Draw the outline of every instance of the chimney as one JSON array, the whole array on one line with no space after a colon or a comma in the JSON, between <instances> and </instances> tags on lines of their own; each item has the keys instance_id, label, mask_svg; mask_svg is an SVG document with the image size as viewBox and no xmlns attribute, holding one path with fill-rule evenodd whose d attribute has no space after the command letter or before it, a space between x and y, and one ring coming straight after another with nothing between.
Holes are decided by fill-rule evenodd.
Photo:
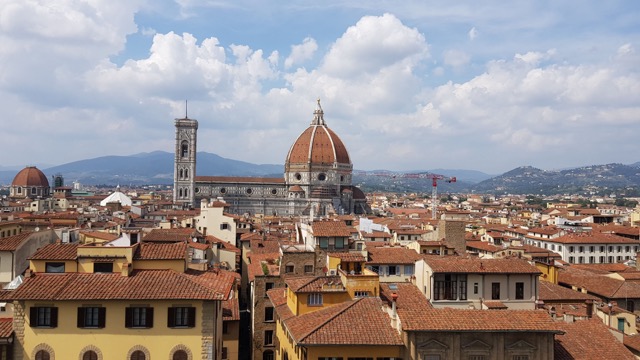
<instances>
[{"instance_id":1,"label":"chimney","mask_svg":"<svg viewBox=\"0 0 640 360\"><path fill-rule=\"evenodd\" d=\"M125 277L128 277L130 274L132 270L132 264L127 262L125 263L124 263L121 271L121 275Z\"/></svg>"},{"instance_id":2,"label":"chimney","mask_svg":"<svg viewBox=\"0 0 640 360\"><path fill-rule=\"evenodd\" d=\"M593 300L589 299L585 301L586 305L586 310L587 316L588 318L592 318L593 314L593 307L594 305Z\"/></svg>"},{"instance_id":3,"label":"chimney","mask_svg":"<svg viewBox=\"0 0 640 360\"><path fill-rule=\"evenodd\" d=\"M392 301L392 319L391 324L392 322L392 327L396 329L398 328L397 313L397 308L396 304L398 296L399 295L395 292L394 291L391 295Z\"/></svg>"}]
</instances>

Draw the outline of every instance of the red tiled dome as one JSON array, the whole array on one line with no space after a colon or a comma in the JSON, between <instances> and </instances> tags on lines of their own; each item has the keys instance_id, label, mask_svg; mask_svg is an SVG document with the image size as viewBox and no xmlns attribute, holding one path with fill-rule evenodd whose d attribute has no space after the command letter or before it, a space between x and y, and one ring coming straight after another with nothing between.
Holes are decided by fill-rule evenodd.
<instances>
[{"instance_id":1,"label":"red tiled dome","mask_svg":"<svg viewBox=\"0 0 640 360\"><path fill-rule=\"evenodd\" d=\"M19 172L15 177L12 183L12 186L22 186L49 187L49 183L46 177L42 171L33 166L28 166Z\"/></svg>"},{"instance_id":2,"label":"red tiled dome","mask_svg":"<svg viewBox=\"0 0 640 360\"><path fill-rule=\"evenodd\" d=\"M291 147L286 160L286 165L295 163L302 164L318 164L329 165L334 163L349 164L351 163L346 147L338 136L330 129L326 125L323 118L323 112L318 101L318 106L314 112L314 118L310 126L302 133Z\"/></svg>"}]
</instances>

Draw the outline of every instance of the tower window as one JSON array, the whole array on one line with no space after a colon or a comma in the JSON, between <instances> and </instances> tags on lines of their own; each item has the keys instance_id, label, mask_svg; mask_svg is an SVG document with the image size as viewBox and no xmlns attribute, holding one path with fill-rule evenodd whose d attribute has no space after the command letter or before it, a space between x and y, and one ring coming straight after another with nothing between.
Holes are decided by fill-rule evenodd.
<instances>
[{"instance_id":1,"label":"tower window","mask_svg":"<svg viewBox=\"0 0 640 360\"><path fill-rule=\"evenodd\" d=\"M271 194L276 195L277 194L277 190L276 189L272 189L271 192Z\"/></svg>"},{"instance_id":2,"label":"tower window","mask_svg":"<svg viewBox=\"0 0 640 360\"><path fill-rule=\"evenodd\" d=\"M321 181L325 181L326 179L326 174L322 173L318 175L318 180Z\"/></svg>"},{"instance_id":3,"label":"tower window","mask_svg":"<svg viewBox=\"0 0 640 360\"><path fill-rule=\"evenodd\" d=\"M294 176L297 181L300 181L302 177L300 173L296 173Z\"/></svg>"},{"instance_id":4,"label":"tower window","mask_svg":"<svg viewBox=\"0 0 640 360\"><path fill-rule=\"evenodd\" d=\"M226 188L222 188L218 191L222 194L226 193Z\"/></svg>"},{"instance_id":5,"label":"tower window","mask_svg":"<svg viewBox=\"0 0 640 360\"><path fill-rule=\"evenodd\" d=\"M189 148L188 143L187 141L183 141L181 144L181 157L187 157L188 155Z\"/></svg>"},{"instance_id":6,"label":"tower window","mask_svg":"<svg viewBox=\"0 0 640 360\"><path fill-rule=\"evenodd\" d=\"M251 194L252 193L252 189L251 188L247 188L246 191L247 194Z\"/></svg>"},{"instance_id":7,"label":"tower window","mask_svg":"<svg viewBox=\"0 0 640 360\"><path fill-rule=\"evenodd\" d=\"M180 169L179 173L179 177L181 180L184 176L183 170L181 169Z\"/></svg>"}]
</instances>

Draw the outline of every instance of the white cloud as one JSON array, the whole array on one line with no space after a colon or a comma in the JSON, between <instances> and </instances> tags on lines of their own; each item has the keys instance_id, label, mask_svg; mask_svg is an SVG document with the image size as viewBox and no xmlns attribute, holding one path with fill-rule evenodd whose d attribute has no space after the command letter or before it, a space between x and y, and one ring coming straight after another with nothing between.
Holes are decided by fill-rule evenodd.
<instances>
[{"instance_id":1,"label":"white cloud","mask_svg":"<svg viewBox=\"0 0 640 360\"><path fill-rule=\"evenodd\" d=\"M470 56L463 51L459 50L452 49L444 51L443 58L444 64L449 66L457 70L458 70L466 66L470 61Z\"/></svg>"},{"instance_id":2,"label":"white cloud","mask_svg":"<svg viewBox=\"0 0 640 360\"><path fill-rule=\"evenodd\" d=\"M306 37L302 44L294 45L291 46L291 54L285 60L284 64L286 70L293 66L301 63L312 58L314 54L317 50L318 46L314 38Z\"/></svg>"},{"instance_id":3,"label":"white cloud","mask_svg":"<svg viewBox=\"0 0 640 360\"><path fill-rule=\"evenodd\" d=\"M478 37L478 30L474 27L473 27L469 30L468 34L469 40L473 41L474 40Z\"/></svg>"}]
</instances>

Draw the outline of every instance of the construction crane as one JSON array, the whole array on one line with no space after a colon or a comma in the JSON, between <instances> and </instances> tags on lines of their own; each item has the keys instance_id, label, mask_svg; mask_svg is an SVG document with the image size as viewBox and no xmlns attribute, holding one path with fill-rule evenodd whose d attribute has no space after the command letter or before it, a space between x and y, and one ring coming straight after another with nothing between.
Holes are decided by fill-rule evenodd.
<instances>
[{"instance_id":1,"label":"construction crane","mask_svg":"<svg viewBox=\"0 0 640 360\"><path fill-rule=\"evenodd\" d=\"M394 178L402 178L425 179L432 179L432 184L431 207L432 219L436 219L438 198L437 197L437 185L438 181L442 180L450 183L454 183L457 181L456 177L449 177L442 175L430 173L388 173L375 173L372 175L378 176L382 176Z\"/></svg>"}]
</instances>

